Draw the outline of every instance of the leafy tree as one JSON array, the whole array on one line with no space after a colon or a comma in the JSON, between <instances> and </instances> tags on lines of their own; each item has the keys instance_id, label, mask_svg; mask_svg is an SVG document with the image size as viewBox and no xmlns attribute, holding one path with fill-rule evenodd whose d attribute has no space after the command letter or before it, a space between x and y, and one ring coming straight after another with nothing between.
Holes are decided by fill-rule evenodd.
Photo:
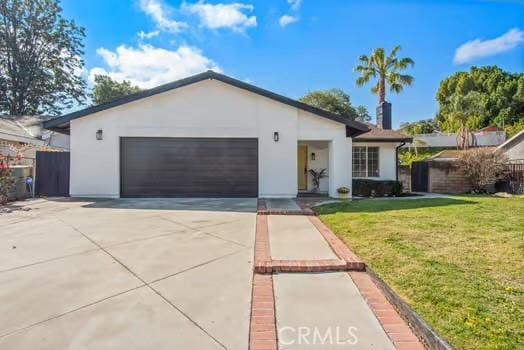
<instances>
[{"instance_id":1,"label":"leafy tree","mask_svg":"<svg viewBox=\"0 0 524 350\"><path fill-rule=\"evenodd\" d=\"M457 146L461 149L465 149L475 144L474 133L473 135L472 130L478 129L480 124L481 118L484 112L483 103L484 95L475 91L471 91L465 95L456 95L451 97L446 106L444 111L447 119L441 124L450 127L453 127L457 132Z\"/></svg>"},{"instance_id":2,"label":"leafy tree","mask_svg":"<svg viewBox=\"0 0 524 350\"><path fill-rule=\"evenodd\" d=\"M476 148L463 152L459 157L458 162L458 166L472 186L474 192L486 192L486 186L491 185L497 180L503 176L506 170L508 159L504 154L490 150L481 148Z\"/></svg>"},{"instance_id":3,"label":"leafy tree","mask_svg":"<svg viewBox=\"0 0 524 350\"><path fill-rule=\"evenodd\" d=\"M475 128L481 128L491 125L495 125L499 127L510 128L514 125L521 123L524 119L524 73L509 73L496 66L487 66L483 67L472 67L469 72L459 72L445 79L441 82L436 96L439 107L439 111L437 115L437 122L442 131L455 132L459 129L459 124L449 122L453 119L448 115L453 112L452 104L456 102L455 96L464 96L473 91L482 94L479 102L483 110L477 117Z\"/></svg>"},{"instance_id":4,"label":"leafy tree","mask_svg":"<svg viewBox=\"0 0 524 350\"><path fill-rule=\"evenodd\" d=\"M428 119L426 120L422 120L410 123L409 122L401 123L400 130L404 133L409 135L428 134L435 132L437 129L434 119Z\"/></svg>"},{"instance_id":5,"label":"leafy tree","mask_svg":"<svg viewBox=\"0 0 524 350\"><path fill-rule=\"evenodd\" d=\"M505 130L506 130L507 136L509 138L515 135L521 131L524 130L524 119L521 120L511 125L507 126Z\"/></svg>"},{"instance_id":6,"label":"leafy tree","mask_svg":"<svg viewBox=\"0 0 524 350\"><path fill-rule=\"evenodd\" d=\"M361 105L356 107L357 116L356 120L360 121L361 122L370 122L372 118L368 111L364 106Z\"/></svg>"},{"instance_id":7,"label":"leafy tree","mask_svg":"<svg viewBox=\"0 0 524 350\"><path fill-rule=\"evenodd\" d=\"M378 48L374 50L370 56L362 55L359 59L360 63L355 69L360 75L356 82L358 86L363 86L371 80L377 78L377 83L371 89L372 93L379 95L379 105L385 101L386 91L386 84L390 86L390 92L401 93L405 86L411 86L414 80L412 76L405 74L401 74L401 71L405 70L411 66L414 66L414 61L410 58L398 58L397 55L401 48L398 44L393 49L387 57L383 48Z\"/></svg>"},{"instance_id":8,"label":"leafy tree","mask_svg":"<svg viewBox=\"0 0 524 350\"><path fill-rule=\"evenodd\" d=\"M118 98L141 91L139 87L133 85L128 81L119 82L115 81L108 76L102 75L95 75L95 84L92 95L93 104L96 105L104 103L109 102Z\"/></svg>"},{"instance_id":9,"label":"leafy tree","mask_svg":"<svg viewBox=\"0 0 524 350\"><path fill-rule=\"evenodd\" d=\"M67 20L62 17L62 10L57 0L1 0L0 8L0 113L13 115L56 114L62 109L72 107L75 102L80 104L84 101L86 84L81 75L84 64L82 60L84 29L76 25L74 21Z\"/></svg>"},{"instance_id":10,"label":"leafy tree","mask_svg":"<svg viewBox=\"0 0 524 350\"><path fill-rule=\"evenodd\" d=\"M346 116L354 120L364 121L369 121L371 118L364 106L359 106L356 108L352 106L349 95L340 89L333 88L335 89L313 91L308 93L300 99L300 101L313 106L342 116Z\"/></svg>"}]
</instances>

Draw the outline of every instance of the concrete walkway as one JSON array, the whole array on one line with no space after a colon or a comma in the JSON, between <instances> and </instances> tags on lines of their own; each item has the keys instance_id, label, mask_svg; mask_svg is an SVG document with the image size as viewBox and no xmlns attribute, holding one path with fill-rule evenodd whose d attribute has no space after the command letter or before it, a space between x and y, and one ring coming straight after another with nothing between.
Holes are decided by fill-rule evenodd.
<instances>
[{"instance_id":1,"label":"concrete walkway","mask_svg":"<svg viewBox=\"0 0 524 350\"><path fill-rule=\"evenodd\" d=\"M337 259L337 257L324 239L306 216L296 216L272 215L268 217L268 225L271 249L272 258L278 260L310 260Z\"/></svg>"},{"instance_id":2,"label":"concrete walkway","mask_svg":"<svg viewBox=\"0 0 524 350\"><path fill-rule=\"evenodd\" d=\"M300 210L300 208L295 201L295 200L287 198L270 198L272 199L267 199L265 200L267 207L268 210L273 211L296 211Z\"/></svg>"},{"instance_id":3,"label":"concrete walkway","mask_svg":"<svg viewBox=\"0 0 524 350\"><path fill-rule=\"evenodd\" d=\"M295 349L395 349L393 344L347 272L323 273L280 273L273 276L273 291L275 299L276 328L280 350ZM271 256L272 260L299 260L312 262L339 258L307 216L287 215L268 215L268 226ZM290 200L277 202L269 199L267 208L296 210Z\"/></svg>"},{"instance_id":4,"label":"concrete walkway","mask_svg":"<svg viewBox=\"0 0 524 350\"><path fill-rule=\"evenodd\" d=\"M274 286L279 344L279 350L304 349L317 349L321 350L340 349L394 349L393 345L351 279L347 273L339 272L337 273L309 274L280 274L274 276Z\"/></svg>"}]
</instances>

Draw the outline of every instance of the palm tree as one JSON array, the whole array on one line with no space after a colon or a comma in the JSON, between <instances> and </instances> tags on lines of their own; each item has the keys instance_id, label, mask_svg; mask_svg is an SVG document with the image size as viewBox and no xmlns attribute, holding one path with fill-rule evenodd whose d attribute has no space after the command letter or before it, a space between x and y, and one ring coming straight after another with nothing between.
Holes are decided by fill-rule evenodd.
<instances>
[{"instance_id":1,"label":"palm tree","mask_svg":"<svg viewBox=\"0 0 524 350\"><path fill-rule=\"evenodd\" d=\"M443 122L447 124L448 129L453 128L457 131L457 147L460 149L466 149L470 146L476 146L476 139L474 133L471 131L478 128L484 112L483 101L484 95L475 91L471 91L465 95L455 95L450 98L446 108L441 111L446 117Z\"/></svg>"},{"instance_id":2,"label":"palm tree","mask_svg":"<svg viewBox=\"0 0 524 350\"><path fill-rule=\"evenodd\" d=\"M379 105L385 101L386 89L386 82L390 87L390 91L397 93L401 92L405 86L410 86L414 80L412 76L405 74L401 74L400 72L414 65L414 61L410 58L397 58L397 54L402 48L398 45L393 48L390 54L386 57L384 48L379 48L375 49L370 56L362 55L359 59L360 63L355 69L360 75L356 82L358 86L362 86L369 82L372 78L378 78L377 84L372 87L371 92L379 95Z\"/></svg>"}]
</instances>

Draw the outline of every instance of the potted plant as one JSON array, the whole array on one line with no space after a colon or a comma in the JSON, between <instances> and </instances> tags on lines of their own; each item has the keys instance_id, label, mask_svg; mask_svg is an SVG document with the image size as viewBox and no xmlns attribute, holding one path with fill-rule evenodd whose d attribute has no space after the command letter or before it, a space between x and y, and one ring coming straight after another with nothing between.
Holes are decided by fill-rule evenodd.
<instances>
[{"instance_id":1,"label":"potted plant","mask_svg":"<svg viewBox=\"0 0 524 350\"><path fill-rule=\"evenodd\" d=\"M343 187L345 186L337 188L337 193L338 193L340 198L345 199L347 199L349 197L350 189L347 187Z\"/></svg>"},{"instance_id":2,"label":"potted plant","mask_svg":"<svg viewBox=\"0 0 524 350\"><path fill-rule=\"evenodd\" d=\"M327 177L327 169L315 170L317 169L310 169L309 172L310 173L312 177L312 181L314 186L313 192L317 193L319 192L320 180L323 178Z\"/></svg>"}]
</instances>

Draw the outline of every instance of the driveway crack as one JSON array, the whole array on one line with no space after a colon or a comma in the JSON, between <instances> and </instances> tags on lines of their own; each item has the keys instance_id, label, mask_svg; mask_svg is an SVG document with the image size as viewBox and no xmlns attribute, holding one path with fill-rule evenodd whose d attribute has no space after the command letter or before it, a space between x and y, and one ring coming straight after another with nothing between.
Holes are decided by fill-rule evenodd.
<instances>
[{"instance_id":1,"label":"driveway crack","mask_svg":"<svg viewBox=\"0 0 524 350\"><path fill-rule=\"evenodd\" d=\"M224 349L228 348L216 338L212 335L194 320L192 318L154 288L148 282L142 278L130 268L117 258L108 251L102 246L88 236L76 227L66 222L60 218L55 216L58 220L69 226L90 241L119 264L136 278L140 281L152 291L160 297L166 302L173 308L181 314L204 333L213 340Z\"/></svg>"},{"instance_id":2,"label":"driveway crack","mask_svg":"<svg viewBox=\"0 0 524 350\"><path fill-rule=\"evenodd\" d=\"M249 248L249 246L247 246L241 243L231 240L222 237L202 230L199 228L195 228L183 223L170 219L160 216L158 217L160 218L171 223L173 223L182 226L186 228L206 235L220 240L240 246L245 248ZM232 221L228 222L224 222L220 224L226 224L235 221ZM205 226L201 228L205 228L212 226L213 225L208 225L210 226Z\"/></svg>"}]
</instances>

